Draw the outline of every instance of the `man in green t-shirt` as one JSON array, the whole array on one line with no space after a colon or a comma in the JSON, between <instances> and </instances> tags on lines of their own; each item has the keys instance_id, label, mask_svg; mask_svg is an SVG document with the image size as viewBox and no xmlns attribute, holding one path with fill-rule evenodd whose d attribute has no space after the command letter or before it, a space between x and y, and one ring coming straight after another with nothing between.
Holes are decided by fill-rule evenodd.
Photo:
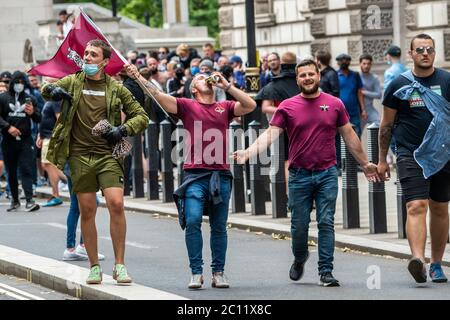
<instances>
[{"instance_id":1,"label":"man in green t-shirt","mask_svg":"<svg viewBox=\"0 0 450 320\"><path fill-rule=\"evenodd\" d=\"M123 170L123 159L116 160L112 155L113 148L123 137L135 135L145 130L149 120L144 110L127 89L104 73L113 49L102 40L95 39L88 42L84 52L84 63L82 71L64 78L53 84L48 84L41 88L45 99L64 100L60 116L54 128L50 142L47 159L62 170L68 159L73 183L73 192L77 195L81 216L81 227L85 245L91 266L90 274L86 282L90 284L100 284L102 280L102 272L98 263L97 232L95 223L96 209L96 192L101 189L105 197L111 218L111 234L115 256L115 264L113 270L113 277L119 283L131 283L133 279L128 275L124 262L126 223L124 211L123 194L124 175ZM105 119L114 127L101 137L92 135L92 129L99 121ZM121 112L126 115L126 120L122 125Z\"/></svg>"}]
</instances>

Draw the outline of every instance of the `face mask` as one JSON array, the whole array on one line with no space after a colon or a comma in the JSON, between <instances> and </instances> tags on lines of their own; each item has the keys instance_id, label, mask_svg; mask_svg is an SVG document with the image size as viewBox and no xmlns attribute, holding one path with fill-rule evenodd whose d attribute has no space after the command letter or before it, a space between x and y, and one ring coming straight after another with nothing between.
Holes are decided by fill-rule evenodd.
<instances>
[{"instance_id":1,"label":"face mask","mask_svg":"<svg viewBox=\"0 0 450 320\"><path fill-rule=\"evenodd\" d=\"M386 61L387 65L392 65L392 61L388 60L387 59L387 63Z\"/></svg>"},{"instance_id":2,"label":"face mask","mask_svg":"<svg viewBox=\"0 0 450 320\"><path fill-rule=\"evenodd\" d=\"M345 63L342 63L340 67L342 68L340 69L347 70L349 68L349 64Z\"/></svg>"},{"instance_id":3,"label":"face mask","mask_svg":"<svg viewBox=\"0 0 450 320\"><path fill-rule=\"evenodd\" d=\"M162 60L166 59L167 55L165 54L158 54L159 61L160 60Z\"/></svg>"},{"instance_id":4,"label":"face mask","mask_svg":"<svg viewBox=\"0 0 450 320\"><path fill-rule=\"evenodd\" d=\"M135 65L137 61L137 59L131 59L131 64Z\"/></svg>"},{"instance_id":5,"label":"face mask","mask_svg":"<svg viewBox=\"0 0 450 320\"><path fill-rule=\"evenodd\" d=\"M96 64L87 64L85 63L82 68L82 69L88 76L92 76L98 73L100 70L99 66Z\"/></svg>"},{"instance_id":6,"label":"face mask","mask_svg":"<svg viewBox=\"0 0 450 320\"><path fill-rule=\"evenodd\" d=\"M184 75L184 72L182 71L178 71L176 72L176 76L179 80L183 80L182 79Z\"/></svg>"},{"instance_id":7,"label":"face mask","mask_svg":"<svg viewBox=\"0 0 450 320\"><path fill-rule=\"evenodd\" d=\"M195 66L191 68L191 72L192 76L196 76L195 75L200 72L200 68L197 66Z\"/></svg>"},{"instance_id":8,"label":"face mask","mask_svg":"<svg viewBox=\"0 0 450 320\"><path fill-rule=\"evenodd\" d=\"M24 84L19 83L15 83L17 84L14 84L13 88L16 93L20 93L23 92L24 88Z\"/></svg>"}]
</instances>

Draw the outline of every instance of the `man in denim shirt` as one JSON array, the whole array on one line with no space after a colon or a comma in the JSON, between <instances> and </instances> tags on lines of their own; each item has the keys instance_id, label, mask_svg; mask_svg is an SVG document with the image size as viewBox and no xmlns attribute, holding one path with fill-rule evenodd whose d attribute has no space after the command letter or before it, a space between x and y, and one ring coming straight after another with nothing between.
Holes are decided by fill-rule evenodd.
<instances>
[{"instance_id":1,"label":"man in denim shirt","mask_svg":"<svg viewBox=\"0 0 450 320\"><path fill-rule=\"evenodd\" d=\"M424 178L423 170L416 161L413 156L414 151L421 145L433 117L417 90L412 94L409 100L401 100L393 95L397 90L411 83L405 77L401 76L393 80L386 91L383 102L384 110L380 130L380 152L378 169L381 176L388 180L390 175L386 157L392 133L392 129L395 125L394 137L397 145L398 173L401 185L407 204L407 220L406 227L408 240L411 248L412 256L407 268L417 283L426 282L427 278L425 262L425 250L427 233L426 216L428 208L430 208L431 255L430 276L433 282L447 282L446 278L441 267L441 263L448 237L449 226L448 202L450 198L450 162L440 171L427 179ZM437 69L433 65L435 58L435 42L429 35L419 34L412 39L409 53L414 62L413 75L416 81L450 101L450 73L441 69Z\"/></svg>"}]
</instances>

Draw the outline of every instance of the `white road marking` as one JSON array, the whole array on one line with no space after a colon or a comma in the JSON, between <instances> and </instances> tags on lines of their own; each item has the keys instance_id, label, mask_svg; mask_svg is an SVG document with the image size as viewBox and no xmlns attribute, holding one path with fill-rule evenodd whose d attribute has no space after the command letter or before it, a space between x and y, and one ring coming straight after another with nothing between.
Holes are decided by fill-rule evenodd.
<instances>
[{"instance_id":1,"label":"white road marking","mask_svg":"<svg viewBox=\"0 0 450 320\"><path fill-rule=\"evenodd\" d=\"M6 223L4 224L0 224L0 228L2 226L7 226L5 227L12 226L17 226L34 225L42 225L45 223Z\"/></svg>"},{"instance_id":2,"label":"white road marking","mask_svg":"<svg viewBox=\"0 0 450 320\"><path fill-rule=\"evenodd\" d=\"M158 247L144 244L132 241L126 241L126 245L128 246L135 247L141 249L149 250L153 249L157 249ZM45 224L56 228L67 230L67 226L59 223L47 223ZM98 238L105 240L112 241L111 237L107 236L101 236Z\"/></svg>"},{"instance_id":3,"label":"white road marking","mask_svg":"<svg viewBox=\"0 0 450 320\"><path fill-rule=\"evenodd\" d=\"M157 249L159 247L151 246L147 245L136 242L131 241L127 241L125 242L127 246L135 247L141 249L149 250L153 249ZM110 241L112 241L111 237L103 236L101 236L98 238Z\"/></svg>"},{"instance_id":4,"label":"white road marking","mask_svg":"<svg viewBox=\"0 0 450 320\"><path fill-rule=\"evenodd\" d=\"M9 296L10 296L19 300L46 300L42 298L31 294L16 288L6 285L7 284L0 283L0 292L5 292L3 293Z\"/></svg>"},{"instance_id":5,"label":"white road marking","mask_svg":"<svg viewBox=\"0 0 450 320\"><path fill-rule=\"evenodd\" d=\"M44 223L47 225L57 228L66 230L67 229L67 225L62 224L58 223L54 223L50 222L51 223Z\"/></svg>"}]
</instances>

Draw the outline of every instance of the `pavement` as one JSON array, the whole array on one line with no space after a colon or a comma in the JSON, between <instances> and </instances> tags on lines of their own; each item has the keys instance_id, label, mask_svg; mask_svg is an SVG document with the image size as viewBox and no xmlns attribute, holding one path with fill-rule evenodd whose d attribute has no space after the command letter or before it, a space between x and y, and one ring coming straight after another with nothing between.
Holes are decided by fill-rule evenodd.
<instances>
[{"instance_id":1,"label":"pavement","mask_svg":"<svg viewBox=\"0 0 450 320\"><path fill-rule=\"evenodd\" d=\"M113 250L109 230L109 212L104 208L99 208L96 219L99 251L107 257L100 263L104 273L104 284L88 286L84 284L87 275L88 261L61 262L65 246L67 204L52 208L44 208L33 213L23 212L5 213L7 202L0 202L0 265L5 265L5 260L10 266L2 273L15 273L18 277L30 280L50 289L83 299L169 299L171 303L180 305L202 303L198 300L207 300L225 304L254 300L266 304L274 300L353 300L402 299L427 300L450 299L450 284L437 284L429 282L417 285L406 269L406 260L340 249L335 250L334 274L341 284L341 288L325 288L318 285L318 247L310 242L310 258L306 264L303 278L299 281L290 281L288 274L292 261L292 256L289 239L283 239L259 232L252 232L232 227L228 231L228 247L225 271L231 286L229 290L211 288L211 252L209 248L210 234L209 223L204 223L202 227L204 242L203 251L205 284L203 290L189 290L187 286L190 275L189 264L183 233L176 218L165 215L126 212L127 222L126 264L134 283L130 286L117 286L110 277L114 260ZM450 276L450 268L444 268L445 272ZM79 240L79 229L76 236Z\"/></svg>"}]
</instances>

